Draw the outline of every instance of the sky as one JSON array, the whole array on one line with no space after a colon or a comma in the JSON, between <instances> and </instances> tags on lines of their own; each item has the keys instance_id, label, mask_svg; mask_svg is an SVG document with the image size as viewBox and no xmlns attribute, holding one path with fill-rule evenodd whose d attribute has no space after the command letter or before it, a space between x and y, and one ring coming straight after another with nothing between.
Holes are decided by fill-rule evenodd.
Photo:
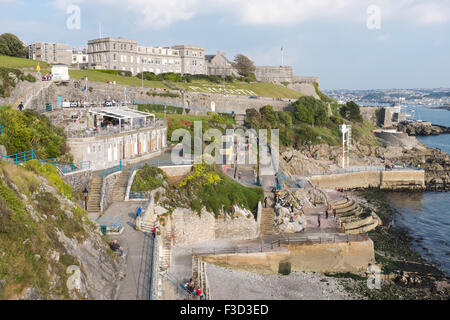
<instances>
[{"instance_id":1,"label":"sky","mask_svg":"<svg viewBox=\"0 0 450 320\"><path fill-rule=\"evenodd\" d=\"M284 65L292 65L297 76L318 76L322 89L446 88L450 88L450 0L207 0L0 0L0 5L3 13L0 22L0 33L8 32L15 34L26 43L38 41L65 43L73 47L81 48L89 40L98 38L101 30L102 36L121 37L137 40L139 45L158 46L170 46L178 44L187 44L203 46L207 54L214 54L220 49L231 61L238 52L246 55L258 65L281 65L283 47Z\"/></svg>"}]
</instances>

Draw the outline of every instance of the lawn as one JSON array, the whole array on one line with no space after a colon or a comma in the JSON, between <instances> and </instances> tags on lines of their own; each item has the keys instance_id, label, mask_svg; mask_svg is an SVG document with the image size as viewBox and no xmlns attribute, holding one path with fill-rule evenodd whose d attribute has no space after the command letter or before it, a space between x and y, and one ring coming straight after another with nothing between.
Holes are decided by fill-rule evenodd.
<instances>
[{"instance_id":1,"label":"lawn","mask_svg":"<svg viewBox=\"0 0 450 320\"><path fill-rule=\"evenodd\" d=\"M205 81L194 81L190 83L174 83L176 86L181 87L193 92L216 93L223 93L233 95L258 96L265 97L296 99L300 97L301 93L281 85L269 83L263 83L257 82L253 83L249 83L241 81L235 81L232 83L222 83L218 84Z\"/></svg>"},{"instance_id":2,"label":"lawn","mask_svg":"<svg viewBox=\"0 0 450 320\"><path fill-rule=\"evenodd\" d=\"M25 69L34 69L34 71L36 67L38 62L39 62L42 72L42 68L49 68L49 64L45 62L28 59L12 57L1 55L0 56L0 67L4 67L20 69L24 68Z\"/></svg>"},{"instance_id":3,"label":"lawn","mask_svg":"<svg viewBox=\"0 0 450 320\"><path fill-rule=\"evenodd\" d=\"M134 77L130 77L108 74L103 72L92 70L69 70L70 77L76 79L80 79L87 76L90 81L95 82L99 82L116 81L117 84L132 86L141 87L142 83L141 79ZM169 89L163 82L159 81L150 81L144 80L144 87Z\"/></svg>"}]
</instances>

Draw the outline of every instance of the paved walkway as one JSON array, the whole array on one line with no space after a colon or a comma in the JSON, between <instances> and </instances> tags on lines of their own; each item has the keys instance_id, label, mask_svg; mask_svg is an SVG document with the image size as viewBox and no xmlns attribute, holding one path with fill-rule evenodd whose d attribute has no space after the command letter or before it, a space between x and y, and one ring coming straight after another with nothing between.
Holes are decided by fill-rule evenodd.
<instances>
[{"instance_id":1,"label":"paved walkway","mask_svg":"<svg viewBox=\"0 0 450 320\"><path fill-rule=\"evenodd\" d=\"M118 296L118 300L150 300L151 265L153 242L151 235L135 230L135 213L140 202L117 202L112 204L98 221L99 222L110 220L118 221L122 219L124 229L122 235L112 236L108 236L112 240L117 239L119 243L124 249L126 256L126 273L125 278L121 281Z\"/></svg>"}]
</instances>

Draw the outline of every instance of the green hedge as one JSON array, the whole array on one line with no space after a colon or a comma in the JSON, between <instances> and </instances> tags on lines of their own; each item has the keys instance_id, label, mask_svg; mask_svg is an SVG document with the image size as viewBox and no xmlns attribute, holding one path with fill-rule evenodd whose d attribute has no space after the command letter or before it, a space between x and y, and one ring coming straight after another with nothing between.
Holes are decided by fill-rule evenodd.
<instances>
[{"instance_id":1,"label":"green hedge","mask_svg":"<svg viewBox=\"0 0 450 320\"><path fill-rule=\"evenodd\" d=\"M119 70L101 69L93 69L93 71L95 71L109 74L114 75L124 76L128 77L132 77L132 72L130 71L123 70Z\"/></svg>"},{"instance_id":2,"label":"green hedge","mask_svg":"<svg viewBox=\"0 0 450 320\"><path fill-rule=\"evenodd\" d=\"M145 105L138 105L138 110L141 111L159 113L163 113L164 111L164 105L158 104L147 104ZM183 110L183 108L176 107L172 106L166 106L166 113L171 114L182 114ZM185 109L185 113L189 113L191 109Z\"/></svg>"}]
</instances>

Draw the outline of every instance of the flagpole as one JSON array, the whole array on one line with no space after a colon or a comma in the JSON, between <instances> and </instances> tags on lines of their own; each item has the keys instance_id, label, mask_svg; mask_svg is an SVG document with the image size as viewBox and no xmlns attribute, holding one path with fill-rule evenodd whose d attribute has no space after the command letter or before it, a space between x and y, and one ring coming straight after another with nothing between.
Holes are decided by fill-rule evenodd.
<instances>
[{"instance_id":1,"label":"flagpole","mask_svg":"<svg viewBox=\"0 0 450 320\"><path fill-rule=\"evenodd\" d=\"M284 54L283 50L283 47L281 47L281 66L285 65L284 64L284 59L283 52Z\"/></svg>"}]
</instances>

